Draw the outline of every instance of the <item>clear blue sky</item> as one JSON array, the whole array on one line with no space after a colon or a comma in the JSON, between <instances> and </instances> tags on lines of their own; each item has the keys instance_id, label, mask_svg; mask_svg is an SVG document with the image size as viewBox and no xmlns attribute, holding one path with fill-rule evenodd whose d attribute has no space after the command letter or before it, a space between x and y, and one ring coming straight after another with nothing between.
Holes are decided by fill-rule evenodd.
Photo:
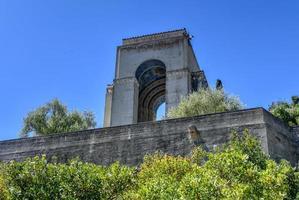
<instances>
[{"instance_id":1,"label":"clear blue sky","mask_svg":"<svg viewBox=\"0 0 299 200\"><path fill-rule=\"evenodd\" d=\"M217 78L222 79L225 88L228 92L238 95L248 107L262 106L267 108L272 101L289 99L291 95L299 94L299 0L282 1L264 0L205 0L183 1L169 0L129 1L74 0L0 0L0 140L17 138L22 125L23 117L30 111L56 97L64 103L71 109L90 110L95 113L98 127L102 127L105 90L106 85L112 82L114 71L116 46L120 44L122 38L186 27L190 33L194 35L193 44L198 61L201 67L205 72L211 86L214 86Z\"/></svg>"}]
</instances>

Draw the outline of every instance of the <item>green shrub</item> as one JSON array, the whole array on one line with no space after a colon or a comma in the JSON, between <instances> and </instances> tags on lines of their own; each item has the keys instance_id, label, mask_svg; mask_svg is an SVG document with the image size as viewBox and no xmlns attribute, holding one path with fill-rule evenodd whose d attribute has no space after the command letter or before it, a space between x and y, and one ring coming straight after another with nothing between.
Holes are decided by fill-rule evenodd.
<instances>
[{"instance_id":1,"label":"green shrub","mask_svg":"<svg viewBox=\"0 0 299 200\"><path fill-rule=\"evenodd\" d=\"M114 199L122 194L123 191L126 190L132 180L134 170L132 168L121 166L117 163L112 164L110 167L104 167L89 163L84 163L78 160L73 160L66 164L48 163L43 155L43 158L36 157L32 159L28 159L23 162L10 162L6 167L6 175L12 199L39 199L43 200L62 199L68 200L85 199Z\"/></svg>"},{"instance_id":2,"label":"green shrub","mask_svg":"<svg viewBox=\"0 0 299 200\"><path fill-rule=\"evenodd\" d=\"M10 198L9 199L9 194L8 189L5 182L4 183L4 179L3 168L4 166L1 162L0 165L0 200L9 200Z\"/></svg>"},{"instance_id":3,"label":"green shrub","mask_svg":"<svg viewBox=\"0 0 299 200\"><path fill-rule=\"evenodd\" d=\"M135 188L128 192L126 198L129 199L153 199L151 200L160 199L179 199L179 194L177 190L179 186L180 181L188 171L192 171L195 166L188 158L163 155L158 153L156 154L144 157L144 161L140 167L140 171L136 178L136 183Z\"/></svg>"},{"instance_id":4,"label":"green shrub","mask_svg":"<svg viewBox=\"0 0 299 200\"><path fill-rule=\"evenodd\" d=\"M172 156L157 154L145 157L145 161L141 166L134 187L126 193L126 199L218 199L294 199L298 190L298 183L296 187L295 170L285 161L277 163L270 159L263 153L259 143L255 138L249 135L248 130L242 135L233 134L232 141L220 149L215 152L207 152L197 147L189 157Z\"/></svg>"},{"instance_id":5,"label":"green shrub","mask_svg":"<svg viewBox=\"0 0 299 200\"><path fill-rule=\"evenodd\" d=\"M131 167L121 166L118 162L106 167L82 162L77 159L73 160L66 164L48 163L44 157L37 157L21 162L11 162L0 166L0 200L15 199L54 199L70 200L101 199L126 199L130 200L183 199L189 200L204 199L223 199L227 200L234 199L265 199L269 200L288 199L299 199L299 176L286 160L277 163L264 154L258 141L246 131L241 135L234 133L230 142L213 152L207 152L199 147L195 148L189 156L172 156L159 153L145 156L144 161L137 170Z\"/></svg>"},{"instance_id":6,"label":"green shrub","mask_svg":"<svg viewBox=\"0 0 299 200\"><path fill-rule=\"evenodd\" d=\"M197 92L191 93L188 97L183 99L178 106L170 110L166 115L170 118L189 117L211 113L231 111L239 110L243 108L242 104L237 97L227 95L223 90L216 90L208 89L206 90L201 90Z\"/></svg>"}]
</instances>

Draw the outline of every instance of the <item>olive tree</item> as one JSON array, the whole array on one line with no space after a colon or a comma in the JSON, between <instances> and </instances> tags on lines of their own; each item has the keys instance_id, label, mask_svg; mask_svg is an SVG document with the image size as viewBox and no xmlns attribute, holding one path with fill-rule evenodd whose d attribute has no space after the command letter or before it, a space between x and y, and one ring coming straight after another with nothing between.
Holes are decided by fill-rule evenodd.
<instances>
[{"instance_id":1,"label":"olive tree","mask_svg":"<svg viewBox=\"0 0 299 200\"><path fill-rule=\"evenodd\" d=\"M192 93L181 101L178 106L170 110L167 115L169 119L170 118L188 117L205 114L211 113L231 111L239 110L243 108L243 105L237 97L229 95L221 89L207 89L205 90L201 90L197 92Z\"/></svg>"},{"instance_id":2,"label":"olive tree","mask_svg":"<svg viewBox=\"0 0 299 200\"><path fill-rule=\"evenodd\" d=\"M21 131L21 137L26 137L30 134L35 135L47 135L60 133L74 131L82 130L92 128L94 128L96 125L94 114L91 112L83 111L85 112L72 111L68 111L67 107L58 100L56 98L50 102L40 107L33 111L28 113L28 115L24 118L24 122L23 127Z\"/></svg>"}]
</instances>

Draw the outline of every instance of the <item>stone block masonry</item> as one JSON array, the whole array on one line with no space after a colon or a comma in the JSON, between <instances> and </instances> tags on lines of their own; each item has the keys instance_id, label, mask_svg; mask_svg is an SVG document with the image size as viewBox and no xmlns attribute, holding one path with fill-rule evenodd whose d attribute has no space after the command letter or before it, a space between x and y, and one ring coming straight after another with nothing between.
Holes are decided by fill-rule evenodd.
<instances>
[{"instance_id":1,"label":"stone block masonry","mask_svg":"<svg viewBox=\"0 0 299 200\"><path fill-rule=\"evenodd\" d=\"M297 137L298 129L292 129L262 108L256 108L233 112L218 113L185 118L172 119L154 122L145 122L136 124L104 128L95 129L49 136L15 139L0 142L0 161L7 161L14 160L21 161L28 157L32 157L37 155L46 154L50 160L52 156L56 156L59 162L65 162L69 159L78 157L84 161L98 164L107 165L117 161L123 164L131 166L137 165L141 163L144 155L160 151L174 155L185 155L189 154L196 143L189 140L195 136L190 137L190 127L200 133L201 141L208 149L212 149L228 141L233 130L241 131L248 128L252 134L258 137L261 142L264 151L276 160L283 159L287 159L294 165L298 162L297 145Z\"/></svg>"}]
</instances>

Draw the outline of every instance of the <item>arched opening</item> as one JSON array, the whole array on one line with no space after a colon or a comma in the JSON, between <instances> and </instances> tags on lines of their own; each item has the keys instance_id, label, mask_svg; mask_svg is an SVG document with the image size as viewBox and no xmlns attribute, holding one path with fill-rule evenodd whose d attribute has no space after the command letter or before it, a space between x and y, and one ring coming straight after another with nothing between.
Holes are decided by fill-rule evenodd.
<instances>
[{"instance_id":1,"label":"arched opening","mask_svg":"<svg viewBox=\"0 0 299 200\"><path fill-rule=\"evenodd\" d=\"M155 121L162 120L165 118L166 111L165 102L164 102L157 108L156 112L156 116Z\"/></svg>"},{"instance_id":2,"label":"arched opening","mask_svg":"<svg viewBox=\"0 0 299 200\"><path fill-rule=\"evenodd\" d=\"M139 83L139 96L138 103L139 101L138 110L138 122L151 121L156 120L156 115L158 107L165 101L166 77L166 68L163 62L156 60L150 60L141 64L136 71L135 76Z\"/></svg>"}]
</instances>

